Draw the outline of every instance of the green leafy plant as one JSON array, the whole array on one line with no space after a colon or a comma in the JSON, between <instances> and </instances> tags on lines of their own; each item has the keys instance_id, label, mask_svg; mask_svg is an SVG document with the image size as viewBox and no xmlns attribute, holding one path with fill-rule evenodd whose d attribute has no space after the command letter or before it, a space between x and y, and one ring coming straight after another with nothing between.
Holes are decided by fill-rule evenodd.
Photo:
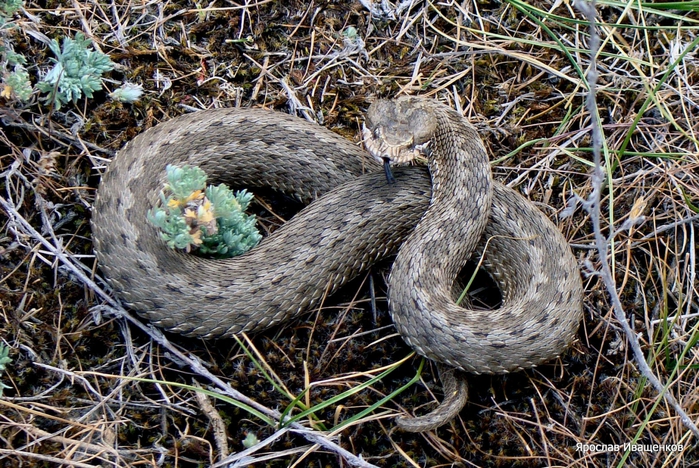
<instances>
[{"instance_id":1,"label":"green leafy plant","mask_svg":"<svg viewBox=\"0 0 699 468\"><path fill-rule=\"evenodd\" d=\"M16 96L20 101L26 102L30 97L33 90L27 71L22 66L16 66L14 71L8 74L4 81L5 87L2 93L4 97Z\"/></svg>"},{"instance_id":2,"label":"green leafy plant","mask_svg":"<svg viewBox=\"0 0 699 468\"><path fill-rule=\"evenodd\" d=\"M62 46L53 38L49 47L56 57L51 59L54 66L36 86L40 91L48 94L46 101L54 105L56 109L71 101L75 104L83 95L91 99L94 92L102 88L102 74L112 70L115 65L107 55L93 49L91 40L87 38L81 33L77 33L74 39L63 37Z\"/></svg>"},{"instance_id":3,"label":"green leafy plant","mask_svg":"<svg viewBox=\"0 0 699 468\"><path fill-rule=\"evenodd\" d=\"M16 28L16 24L13 20L13 15L23 7L23 0L0 0L0 74L3 86L0 95L7 99L17 98L22 101L28 100L33 90L28 74L24 68L27 59L22 55L15 52L12 45L12 36ZM7 71L9 67L14 71Z\"/></svg>"},{"instance_id":4,"label":"green leafy plant","mask_svg":"<svg viewBox=\"0 0 699 468\"><path fill-rule=\"evenodd\" d=\"M82 96L92 98L94 92L102 89L102 75L113 69L115 65L107 55L94 49L92 42L81 33L77 33L75 38L63 37L61 46L55 38L50 42L49 47L55 57L50 59L54 65L36 86L39 91L48 95L43 100L57 110L69 102L76 103ZM18 28L12 17L23 7L23 0L0 0L0 75L3 85L0 91L0 96L25 102L29 100L34 89L28 73L25 68L27 61L24 56L15 52L12 43L12 34ZM126 83L111 94L111 98L121 102L132 103L138 100L143 92L140 86Z\"/></svg>"},{"instance_id":5,"label":"green leafy plant","mask_svg":"<svg viewBox=\"0 0 699 468\"><path fill-rule=\"evenodd\" d=\"M251 432L248 432L245 438L242 443L245 448L249 448L254 446L258 444L259 440L255 433Z\"/></svg>"},{"instance_id":6,"label":"green leafy plant","mask_svg":"<svg viewBox=\"0 0 699 468\"><path fill-rule=\"evenodd\" d=\"M195 250L202 254L223 258L233 257L242 254L258 244L262 237L257 230L255 217L244 212L254 196L244 190L234 193L224 184L206 187L206 174L200 168L187 166L181 168L169 164L166 169L167 180L160 194L160 205L153 207L148 213L148 220L160 230L161 237L170 248L183 250L187 252Z\"/></svg>"},{"instance_id":7,"label":"green leafy plant","mask_svg":"<svg viewBox=\"0 0 699 468\"><path fill-rule=\"evenodd\" d=\"M11 362L11 358L9 356L9 350L10 348L0 343L0 376L6 369L6 365ZM2 397L4 389L11 388L0 381L0 397Z\"/></svg>"},{"instance_id":8,"label":"green leafy plant","mask_svg":"<svg viewBox=\"0 0 699 468\"><path fill-rule=\"evenodd\" d=\"M0 28L6 28L10 23L11 18L18 10L22 8L23 4L23 0L0 0Z\"/></svg>"},{"instance_id":9,"label":"green leafy plant","mask_svg":"<svg viewBox=\"0 0 699 468\"><path fill-rule=\"evenodd\" d=\"M141 86L130 83L123 83L122 86L115 90L109 95L111 99L124 103L133 103L139 100L143 93L143 90Z\"/></svg>"}]
</instances>

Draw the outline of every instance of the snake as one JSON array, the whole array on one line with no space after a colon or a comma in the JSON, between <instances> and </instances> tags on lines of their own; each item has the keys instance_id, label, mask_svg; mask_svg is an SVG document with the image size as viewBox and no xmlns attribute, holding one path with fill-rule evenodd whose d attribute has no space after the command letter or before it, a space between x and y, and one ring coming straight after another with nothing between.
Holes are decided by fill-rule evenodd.
<instances>
[{"instance_id":1,"label":"snake","mask_svg":"<svg viewBox=\"0 0 699 468\"><path fill-rule=\"evenodd\" d=\"M254 108L217 108L178 116L148 129L131 140L114 157L100 180L91 219L96 261L112 289L123 304L157 326L188 336L211 339L264 330L310 311L347 282L368 271L377 261L395 256L387 282L388 308L399 335L419 354L437 362L444 389L444 401L427 415L398 417L398 427L413 432L432 430L452 420L467 402L466 373L500 374L530 368L559 356L574 340L582 315L583 288L577 262L563 234L530 200L492 178L488 156L478 132L459 112L435 99L407 96L391 100L375 100L369 107L362 131L368 151L323 126L281 112ZM251 190L272 188L308 205L250 251L230 259L210 259L170 249L147 219L147 211L158 203L168 164L198 166L206 172L210 183L226 183ZM484 311L456 300L454 288L459 274L470 258L477 259L502 291L500 307ZM390 163L392 176L388 182L384 169ZM428 166L411 164L422 159Z\"/></svg>"}]
</instances>

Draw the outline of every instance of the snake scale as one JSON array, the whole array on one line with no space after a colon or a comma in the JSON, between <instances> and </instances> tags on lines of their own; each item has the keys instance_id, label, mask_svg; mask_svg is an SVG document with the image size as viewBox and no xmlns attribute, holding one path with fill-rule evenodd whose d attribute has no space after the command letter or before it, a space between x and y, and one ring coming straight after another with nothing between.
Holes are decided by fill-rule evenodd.
<instances>
[{"instance_id":1,"label":"snake scale","mask_svg":"<svg viewBox=\"0 0 699 468\"><path fill-rule=\"evenodd\" d=\"M487 154L475 129L458 113L435 100L402 98L391 101L377 101L369 108L364 134L373 157L329 130L285 114L261 109L214 109L177 117L139 134L118 153L102 177L91 218L98 264L121 301L154 324L185 335L210 338L261 330L306 312L379 259L397 254L388 283L389 309L400 334L417 352L440 363L440 373L446 389L443 404L426 416L399 419L399 426L412 431L430 430L450 420L466 402L466 386L459 372L500 373L529 368L559 355L572 341L582 316L582 285L575 258L561 233L531 202L491 178ZM209 183L223 182L252 189L270 187L310 204L250 252L227 260L211 260L170 250L146 220L146 212L155 204L164 182L166 164L197 165L209 175ZM502 289L503 304L496 310L474 310L456 304L453 293L454 280L471 255L484 255L483 264ZM388 185L379 161L404 162L420 154L428 160L429 172L423 167L398 167L393 170L395 182Z\"/></svg>"}]
</instances>

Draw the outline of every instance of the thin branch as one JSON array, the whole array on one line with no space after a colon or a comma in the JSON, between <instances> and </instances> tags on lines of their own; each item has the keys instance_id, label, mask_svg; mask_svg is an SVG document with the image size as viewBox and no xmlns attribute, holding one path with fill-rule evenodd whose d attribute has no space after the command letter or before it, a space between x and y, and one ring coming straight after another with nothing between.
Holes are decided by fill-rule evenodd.
<instances>
[{"instance_id":1,"label":"thin branch","mask_svg":"<svg viewBox=\"0 0 699 468\"><path fill-rule=\"evenodd\" d=\"M10 202L0 195L0 204L10 219L10 229L17 235L22 234L30 236L37 240L50 252L84 284L93 291L112 308L116 316L121 317L140 329L161 346L166 349L178 360L184 363L197 374L213 383L219 391L231 397L256 409L277 421L281 420L282 414L275 410L269 409L236 390L205 368L196 356L185 354L170 343L163 333L158 329L144 324L134 317L112 298L106 292L84 273L83 268L75 264L73 260L58 247L47 240L26 221ZM375 468L375 465L369 463L341 447L324 435L315 431L309 432L308 428L298 423L293 423L289 425L310 442L338 455L352 466L363 468Z\"/></svg>"},{"instance_id":2,"label":"thin branch","mask_svg":"<svg viewBox=\"0 0 699 468\"><path fill-rule=\"evenodd\" d=\"M615 317L623 328L641 374L648 379L656 390L678 414L682 423L699 439L699 429L687 414L665 385L656 377L646 360L638 338L628 321L619 296L608 259L608 248L610 239L603 235L601 227L601 199L602 191L605 186L605 175L601 160L601 151L603 139L603 131L600 124L596 96L596 89L598 74L596 60L600 42L596 27L596 0L585 0L575 2L576 8L589 20L590 37L589 41L591 61L590 69L587 75L589 87L586 103L586 107L591 118L594 169L591 176L592 191L585 205L590 215L593 227L596 247L599 253L601 269L599 273L610 296Z\"/></svg>"}]
</instances>

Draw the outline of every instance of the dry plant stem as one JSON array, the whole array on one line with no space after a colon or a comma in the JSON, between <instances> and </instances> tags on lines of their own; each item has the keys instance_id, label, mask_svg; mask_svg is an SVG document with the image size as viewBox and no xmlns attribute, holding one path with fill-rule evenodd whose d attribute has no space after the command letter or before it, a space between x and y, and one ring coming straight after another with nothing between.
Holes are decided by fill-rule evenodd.
<instances>
[{"instance_id":1,"label":"dry plant stem","mask_svg":"<svg viewBox=\"0 0 699 468\"><path fill-rule=\"evenodd\" d=\"M124 318L147 334L157 343L169 351L178 360L187 365L197 374L213 383L219 391L245 404L278 421L281 421L281 413L263 406L231 387L218 377L206 369L195 356L188 356L171 344L164 334L154 327L145 325L135 318L124 309L100 287L86 275L81 267L77 265L60 249L47 240L28 223L15 208L13 204L7 201L4 197L0 197L0 204L10 219L10 229L18 236L22 234L32 237L38 241L77 277L82 282L107 303L116 316ZM319 432L311 432L305 427L298 423L293 423L289 426L309 441L341 457L352 466L363 468L377 468L369 463L341 447Z\"/></svg>"},{"instance_id":2,"label":"dry plant stem","mask_svg":"<svg viewBox=\"0 0 699 468\"><path fill-rule=\"evenodd\" d=\"M211 468L218 468L224 466L228 466L233 463L240 462L243 460L250 461L250 456L262 448L269 446L287 432L289 432L289 428L282 428L267 438L261 441L254 446L237 453L230 455L214 464Z\"/></svg>"},{"instance_id":3,"label":"dry plant stem","mask_svg":"<svg viewBox=\"0 0 699 468\"><path fill-rule=\"evenodd\" d=\"M55 466L68 466L78 468L97 468L98 465L88 464L70 460L65 460L54 457L31 452L2 449L0 449L0 455L6 454L15 456L19 455L31 459L36 459L55 464Z\"/></svg>"},{"instance_id":4,"label":"dry plant stem","mask_svg":"<svg viewBox=\"0 0 699 468\"><path fill-rule=\"evenodd\" d=\"M217 411L207 395L199 392L195 392L195 396L202 410L209 419L212 426L214 437L219 453L219 458L226 458L230 452L227 441L227 433L225 424L219 413ZM199 388L201 388L197 381L193 381L193 385Z\"/></svg>"},{"instance_id":5,"label":"dry plant stem","mask_svg":"<svg viewBox=\"0 0 699 468\"><path fill-rule=\"evenodd\" d=\"M90 453L101 454L106 453L110 455L115 455L130 460L134 460L136 455L140 451L119 450L106 446L82 441L78 441L65 437L49 433L30 425L25 425L21 428L30 433L36 437L61 443L67 446L75 446Z\"/></svg>"},{"instance_id":6,"label":"dry plant stem","mask_svg":"<svg viewBox=\"0 0 699 468\"><path fill-rule=\"evenodd\" d=\"M645 358L637 336L630 326L621 302L608 260L608 244L613 239L604 236L601 229L601 193L604 186L605 177L601 159L601 151L603 136L602 129L598 118L596 96L596 86L598 75L596 60L600 42L596 27L596 0L585 1L576 2L576 6L587 19L589 23L590 35L589 43L590 47L591 65L587 77L589 88L586 105L591 120L594 167L591 177L592 192L585 205L590 215L593 227L596 248L599 254L601 267L599 274L610 296L615 317L623 328L641 374L648 379L656 390L675 409L683 424L699 439L699 429L683 409L679 403L652 371ZM610 232L614 231L612 226Z\"/></svg>"}]
</instances>

